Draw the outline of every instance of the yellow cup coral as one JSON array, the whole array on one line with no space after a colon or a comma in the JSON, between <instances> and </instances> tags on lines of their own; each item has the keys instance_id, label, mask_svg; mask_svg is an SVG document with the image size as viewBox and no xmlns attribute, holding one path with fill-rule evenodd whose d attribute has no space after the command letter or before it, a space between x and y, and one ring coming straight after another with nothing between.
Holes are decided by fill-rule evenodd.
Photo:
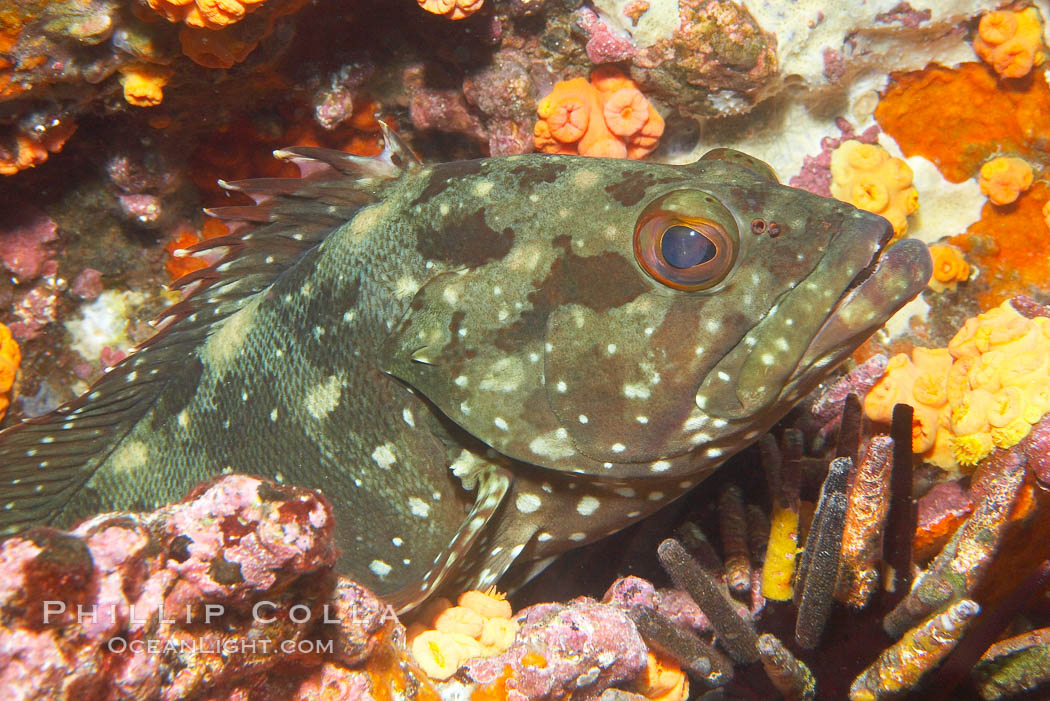
<instances>
[{"instance_id":1,"label":"yellow cup coral","mask_svg":"<svg viewBox=\"0 0 1050 701\"><path fill-rule=\"evenodd\" d=\"M482 7L484 0L417 0L420 7L425 10L434 14L442 15L450 19L455 20L463 19L472 15Z\"/></svg>"},{"instance_id":2,"label":"yellow cup coral","mask_svg":"<svg viewBox=\"0 0 1050 701\"><path fill-rule=\"evenodd\" d=\"M496 656L508 649L517 635L518 624L512 617L513 613L510 605L503 596L494 591L484 592L474 590L461 594L455 607L446 599L438 599L428 604L421 615L422 621L412 624L408 631L409 644L416 661L431 678L445 680L454 674L463 663L472 658Z\"/></svg>"},{"instance_id":3,"label":"yellow cup coral","mask_svg":"<svg viewBox=\"0 0 1050 701\"><path fill-rule=\"evenodd\" d=\"M922 454L923 460L952 472L975 465L997 447L1007 448L1017 444L1050 409L1050 318L1029 319L1021 314L1008 302L968 320L950 341L947 348L935 349L914 348L911 357L900 353L889 361L885 375L864 398L864 410L873 421L888 422L895 402L909 404L914 408L913 451Z\"/></svg>"},{"instance_id":4,"label":"yellow cup coral","mask_svg":"<svg viewBox=\"0 0 1050 701\"><path fill-rule=\"evenodd\" d=\"M1029 7L1020 12L1007 10L989 12L981 18L978 28L978 35L974 40L973 46L979 57L992 66L996 73L1005 78L1018 78L1027 75L1034 67L1042 65L1046 58L1046 53L1042 38L1043 30L1038 11L1035 7Z\"/></svg>"},{"instance_id":5,"label":"yellow cup coral","mask_svg":"<svg viewBox=\"0 0 1050 701\"><path fill-rule=\"evenodd\" d=\"M990 201L997 205L1004 205L1009 204L1017 200L1021 193L1030 187L1033 181L1033 171L1030 165L1022 159L1014 157L997 157L985 163L980 169L979 184L981 192L989 197Z\"/></svg>"},{"instance_id":6,"label":"yellow cup coral","mask_svg":"<svg viewBox=\"0 0 1050 701\"><path fill-rule=\"evenodd\" d=\"M534 127L534 142L537 150L550 153L564 153L603 157L640 159L655 149L663 132L665 122L633 82L615 68L603 67L591 72L591 82L578 78L557 83L552 92L538 103L537 112L540 119Z\"/></svg>"},{"instance_id":7,"label":"yellow cup coral","mask_svg":"<svg viewBox=\"0 0 1050 701\"><path fill-rule=\"evenodd\" d=\"M930 288L936 292L953 291L957 288L958 283L967 280L970 275L970 267L965 260L961 251L953 246L938 244L928 246L933 262L933 274L928 284Z\"/></svg>"},{"instance_id":8,"label":"yellow cup coral","mask_svg":"<svg viewBox=\"0 0 1050 701\"><path fill-rule=\"evenodd\" d=\"M895 239L903 236L907 229L907 216L918 210L918 191L912 186L913 176L911 168L903 159L892 157L883 147L873 144L865 144L855 140L847 140L832 152L831 161L832 182L830 187L831 193L835 198L852 204L857 207L884 216L893 226Z\"/></svg>"},{"instance_id":9,"label":"yellow cup coral","mask_svg":"<svg viewBox=\"0 0 1050 701\"><path fill-rule=\"evenodd\" d=\"M21 360L20 348L8 328L0 323L0 419L4 416L9 405L9 399L8 395L13 385L16 372Z\"/></svg>"}]
</instances>

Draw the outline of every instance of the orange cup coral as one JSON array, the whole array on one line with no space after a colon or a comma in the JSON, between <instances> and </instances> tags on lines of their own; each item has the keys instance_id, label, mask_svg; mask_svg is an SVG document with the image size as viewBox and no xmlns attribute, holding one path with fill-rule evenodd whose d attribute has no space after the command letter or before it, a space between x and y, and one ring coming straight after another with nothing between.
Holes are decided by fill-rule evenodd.
<instances>
[{"instance_id":1,"label":"orange cup coral","mask_svg":"<svg viewBox=\"0 0 1050 701\"><path fill-rule=\"evenodd\" d=\"M955 291L959 282L965 281L969 278L971 270L961 251L953 246L940 244L929 245L929 249L933 262L933 274L929 282L929 287L936 292L943 292L947 290Z\"/></svg>"},{"instance_id":2,"label":"orange cup coral","mask_svg":"<svg viewBox=\"0 0 1050 701\"><path fill-rule=\"evenodd\" d=\"M59 152L67 140L76 131L76 124L71 121L64 121L50 128L42 135L31 134L25 132L16 134L14 140L14 148L9 151L0 145L0 175L12 175L22 170L34 167L46 161L50 154Z\"/></svg>"},{"instance_id":3,"label":"orange cup coral","mask_svg":"<svg viewBox=\"0 0 1050 701\"><path fill-rule=\"evenodd\" d=\"M889 422L894 403L910 404L914 409L913 451L922 455L925 461L952 472L974 466L997 447L1006 448L1017 444L1050 409L1050 318L1030 319L1022 315L1008 302L968 320L944 349L915 348L910 357L900 354L891 359L884 376L864 398L865 413L874 421Z\"/></svg>"},{"instance_id":4,"label":"orange cup coral","mask_svg":"<svg viewBox=\"0 0 1050 701\"><path fill-rule=\"evenodd\" d=\"M441 15L453 20L463 19L470 16L479 10L483 6L484 0L418 0L420 7L425 10L434 14Z\"/></svg>"},{"instance_id":5,"label":"orange cup coral","mask_svg":"<svg viewBox=\"0 0 1050 701\"><path fill-rule=\"evenodd\" d=\"M169 81L173 73L172 69L151 65L138 65L120 69L124 99L130 104L142 107L156 106L162 103L163 97L163 89Z\"/></svg>"},{"instance_id":6,"label":"orange cup coral","mask_svg":"<svg viewBox=\"0 0 1050 701\"><path fill-rule=\"evenodd\" d=\"M979 184L981 192L988 196L990 201L997 205L1005 205L1016 201L1019 196L1033 184L1033 169L1025 160L1015 157L997 157L987 162L981 167L979 177Z\"/></svg>"},{"instance_id":7,"label":"orange cup coral","mask_svg":"<svg viewBox=\"0 0 1050 701\"><path fill-rule=\"evenodd\" d=\"M632 686L640 694L653 701L684 701L689 695L689 686L688 677L676 663L662 656L658 656L651 651L647 653L646 668Z\"/></svg>"},{"instance_id":8,"label":"orange cup coral","mask_svg":"<svg viewBox=\"0 0 1050 701\"><path fill-rule=\"evenodd\" d=\"M503 596L493 591L485 592L474 590L461 594L455 607L446 599L437 599L426 607L421 621L411 625L408 630L409 645L417 662L428 676L442 681L452 676L464 662L472 658L495 656L507 650L513 642L518 630L518 623L512 619L512 608Z\"/></svg>"},{"instance_id":9,"label":"orange cup coral","mask_svg":"<svg viewBox=\"0 0 1050 701\"><path fill-rule=\"evenodd\" d=\"M236 23L263 5L266 0L144 0L148 6L170 22L182 22L189 26L212 29L218 29Z\"/></svg>"},{"instance_id":10,"label":"orange cup coral","mask_svg":"<svg viewBox=\"0 0 1050 701\"><path fill-rule=\"evenodd\" d=\"M989 12L981 18L973 45L978 56L992 66L996 73L1005 78L1019 78L1025 76L1035 67L1042 65L1046 58L1046 53L1042 38L1043 30L1038 11L1035 7L1029 7L1020 12L1007 10Z\"/></svg>"},{"instance_id":11,"label":"orange cup coral","mask_svg":"<svg viewBox=\"0 0 1050 701\"><path fill-rule=\"evenodd\" d=\"M557 83L552 92L538 103L537 110L540 119L534 127L534 140L537 150L549 153L575 154L600 157L642 159L656 148L663 133L664 121L633 82L615 68L603 67L592 72L590 82L577 78Z\"/></svg>"},{"instance_id":12,"label":"orange cup coral","mask_svg":"<svg viewBox=\"0 0 1050 701\"><path fill-rule=\"evenodd\" d=\"M913 172L905 161L891 156L883 147L873 144L865 144L855 140L847 140L832 152L831 161L832 182L829 189L835 198L852 204L857 207L884 216L893 226L895 239L901 237L907 232L907 216L918 210L918 191L912 186Z\"/></svg>"},{"instance_id":13,"label":"orange cup coral","mask_svg":"<svg viewBox=\"0 0 1050 701\"><path fill-rule=\"evenodd\" d=\"M0 419L4 416L9 405L9 399L8 395L13 385L16 372L21 360L20 348L8 328L0 323Z\"/></svg>"}]
</instances>

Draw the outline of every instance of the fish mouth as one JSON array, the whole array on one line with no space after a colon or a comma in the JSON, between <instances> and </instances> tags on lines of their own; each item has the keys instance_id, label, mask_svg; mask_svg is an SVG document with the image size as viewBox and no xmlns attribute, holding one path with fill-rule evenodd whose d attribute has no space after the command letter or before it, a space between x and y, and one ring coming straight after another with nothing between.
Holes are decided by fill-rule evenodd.
<instances>
[{"instance_id":1,"label":"fish mouth","mask_svg":"<svg viewBox=\"0 0 1050 701\"><path fill-rule=\"evenodd\" d=\"M932 274L933 266L929 250L925 243L914 239L903 239L887 247L885 238L875 251L868 264L857 273L843 292L812 339L798 364L792 380L814 367L825 367L840 361L868 337L885 324L890 317L924 290Z\"/></svg>"}]
</instances>

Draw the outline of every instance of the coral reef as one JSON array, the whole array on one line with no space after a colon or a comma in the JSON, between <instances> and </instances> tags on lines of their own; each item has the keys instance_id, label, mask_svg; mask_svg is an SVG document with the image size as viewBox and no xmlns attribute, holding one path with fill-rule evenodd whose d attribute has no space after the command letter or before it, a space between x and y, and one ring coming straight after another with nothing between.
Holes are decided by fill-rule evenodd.
<instances>
[{"instance_id":1,"label":"coral reef","mask_svg":"<svg viewBox=\"0 0 1050 701\"><path fill-rule=\"evenodd\" d=\"M633 82L615 68L600 68L592 72L590 83L580 77L558 83L551 93L538 102L537 111L540 118L534 127L535 145L538 150L551 153L566 153L602 157L641 159L655 149L663 132L665 122Z\"/></svg>"},{"instance_id":2,"label":"coral reef","mask_svg":"<svg viewBox=\"0 0 1050 701\"><path fill-rule=\"evenodd\" d=\"M1043 40L1043 28L1038 9L1034 7L1027 7L1020 11L1004 10L989 12L981 17L978 27L978 35L974 40L974 49L980 58L990 64L999 75L1005 78L1020 78L1026 75L1035 67L1041 66L1046 59L1046 50Z\"/></svg>"},{"instance_id":3,"label":"coral reef","mask_svg":"<svg viewBox=\"0 0 1050 701\"><path fill-rule=\"evenodd\" d=\"M830 169L832 178L830 189L832 195L857 207L883 216L892 224L895 238L901 238L907 231L907 217L917 211L919 206L918 191L912 186L913 174L907 163L900 159L892 157L883 147L873 144L866 144L853 140L846 140L831 153Z\"/></svg>"}]
</instances>

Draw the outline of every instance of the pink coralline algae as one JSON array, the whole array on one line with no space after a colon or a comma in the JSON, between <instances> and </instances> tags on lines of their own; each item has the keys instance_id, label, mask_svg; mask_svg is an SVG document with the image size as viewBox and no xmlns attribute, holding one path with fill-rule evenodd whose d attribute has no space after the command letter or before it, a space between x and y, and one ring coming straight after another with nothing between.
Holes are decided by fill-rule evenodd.
<instances>
[{"instance_id":1,"label":"pink coralline algae","mask_svg":"<svg viewBox=\"0 0 1050 701\"><path fill-rule=\"evenodd\" d=\"M518 701L560 698L573 701L598 698L608 688L635 679L646 667L647 649L631 620L617 607L599 603L587 597L580 597L565 604L548 603L534 605L521 611L516 618L521 626L511 647L501 655L488 658L476 658L467 662L460 672L467 680L479 685L499 685L493 692L509 701Z\"/></svg>"},{"instance_id":2,"label":"pink coralline algae","mask_svg":"<svg viewBox=\"0 0 1050 701\"><path fill-rule=\"evenodd\" d=\"M102 513L66 533L43 527L5 541L0 548L0 698L72 700L114 698L157 699L207 698L215 701L254 698L265 688L303 686L300 696L290 693L282 698L320 698L321 690L362 683L360 698L367 698L372 688L349 668L359 664L387 637L403 635L403 629L375 596L358 585L330 573L337 554L331 536L333 522L329 504L314 491L278 486L245 476L228 476L197 488L187 499L149 514Z\"/></svg>"},{"instance_id":3,"label":"pink coralline algae","mask_svg":"<svg viewBox=\"0 0 1050 701\"><path fill-rule=\"evenodd\" d=\"M922 23L930 20L932 16L932 10L927 8L921 11L915 9L907 2L902 2L887 12L882 13L875 15L875 21L881 23L886 24L899 23L901 27L910 28L915 28L921 25Z\"/></svg>"},{"instance_id":4,"label":"pink coralline algae","mask_svg":"<svg viewBox=\"0 0 1050 701\"><path fill-rule=\"evenodd\" d=\"M576 14L576 21L578 25L589 37L585 47L588 58L595 65L618 62L628 59L634 54L634 47L630 40L613 32L594 10L588 7L583 7Z\"/></svg>"},{"instance_id":5,"label":"pink coralline algae","mask_svg":"<svg viewBox=\"0 0 1050 701\"><path fill-rule=\"evenodd\" d=\"M58 261L48 260L41 265L39 280L14 304L14 312L18 320L8 326L12 333L19 341L30 340L38 336L45 327L56 320L59 300L60 296L66 285L65 280L58 276Z\"/></svg>"},{"instance_id":6,"label":"pink coralline algae","mask_svg":"<svg viewBox=\"0 0 1050 701\"><path fill-rule=\"evenodd\" d=\"M607 590L603 597L603 603L619 607L626 611L639 605L653 610L680 626L701 633L713 632L713 628L708 617L688 593L678 589L657 588L647 580L634 576L628 576L616 580ZM735 602L739 614L746 617L757 614L765 604L764 600L753 602L751 609L739 602Z\"/></svg>"},{"instance_id":7,"label":"pink coralline algae","mask_svg":"<svg viewBox=\"0 0 1050 701\"><path fill-rule=\"evenodd\" d=\"M102 284L100 271L92 268L84 268L77 276L74 280L70 288L71 293L81 299L87 301L95 300L101 293L103 288Z\"/></svg>"},{"instance_id":8,"label":"pink coralline algae","mask_svg":"<svg viewBox=\"0 0 1050 701\"><path fill-rule=\"evenodd\" d=\"M822 139L820 155L805 157L800 173L789 180L788 185L827 197L831 197L830 187L832 179L831 172L831 153L845 141L855 140L865 144L876 144L879 131L878 126L872 126L858 134L848 120L839 116L835 122L842 135L837 138L829 136Z\"/></svg>"},{"instance_id":9,"label":"pink coralline algae","mask_svg":"<svg viewBox=\"0 0 1050 701\"><path fill-rule=\"evenodd\" d=\"M16 212L5 229L0 232L0 260L5 268L21 282L32 281L40 275L46 262L53 256L52 244L58 239L57 224L43 211L30 207L25 207Z\"/></svg>"}]
</instances>

